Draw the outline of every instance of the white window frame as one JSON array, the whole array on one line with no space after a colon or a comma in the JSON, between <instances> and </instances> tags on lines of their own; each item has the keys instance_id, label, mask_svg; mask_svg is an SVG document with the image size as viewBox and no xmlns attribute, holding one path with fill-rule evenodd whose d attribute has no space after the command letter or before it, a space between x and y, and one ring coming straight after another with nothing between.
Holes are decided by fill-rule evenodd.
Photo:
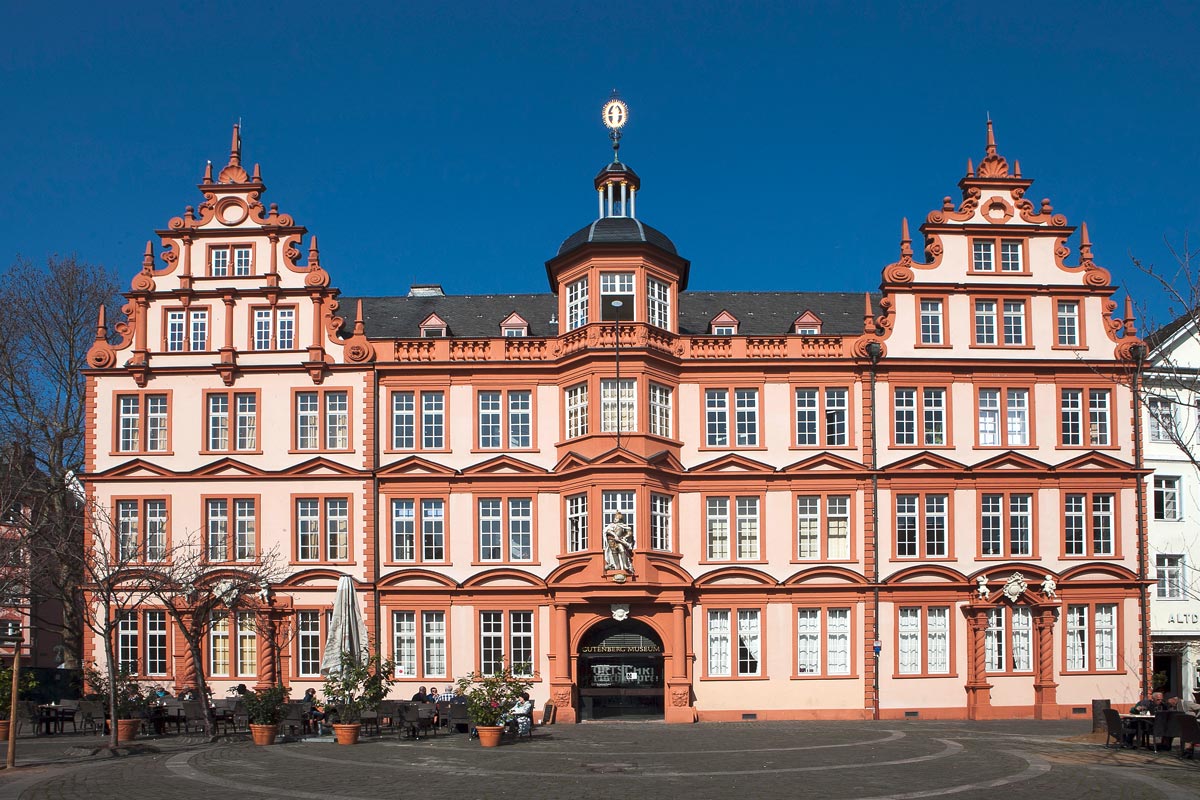
<instances>
[{"instance_id":1,"label":"white window frame","mask_svg":"<svg viewBox=\"0 0 1200 800\"><path fill-rule=\"evenodd\" d=\"M1187 599L1185 558L1184 554L1164 554L1160 553L1155 555L1156 579L1156 598L1162 600L1182 600Z\"/></svg>"},{"instance_id":2,"label":"white window frame","mask_svg":"<svg viewBox=\"0 0 1200 800\"><path fill-rule=\"evenodd\" d=\"M567 297L566 302L566 331L570 331L588 324L589 320L589 291L588 278L585 277L570 283L566 286Z\"/></svg>"}]
</instances>

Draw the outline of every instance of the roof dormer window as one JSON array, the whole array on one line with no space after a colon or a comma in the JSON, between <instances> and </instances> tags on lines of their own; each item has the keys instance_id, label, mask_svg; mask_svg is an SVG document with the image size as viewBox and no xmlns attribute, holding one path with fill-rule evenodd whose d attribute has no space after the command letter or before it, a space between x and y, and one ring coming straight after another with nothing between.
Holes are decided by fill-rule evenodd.
<instances>
[{"instance_id":1,"label":"roof dormer window","mask_svg":"<svg viewBox=\"0 0 1200 800\"><path fill-rule=\"evenodd\" d=\"M509 338L525 337L529 335L528 324L526 320L515 311L500 323L502 337Z\"/></svg>"},{"instance_id":2,"label":"roof dormer window","mask_svg":"<svg viewBox=\"0 0 1200 800\"><path fill-rule=\"evenodd\" d=\"M739 322L732 314L724 310L710 321L710 334L717 336L738 336Z\"/></svg>"},{"instance_id":3,"label":"roof dormer window","mask_svg":"<svg viewBox=\"0 0 1200 800\"><path fill-rule=\"evenodd\" d=\"M793 322L793 329L796 334L803 335L820 335L822 327L822 320L810 311L806 311Z\"/></svg>"},{"instance_id":4,"label":"roof dormer window","mask_svg":"<svg viewBox=\"0 0 1200 800\"><path fill-rule=\"evenodd\" d=\"M448 326L446 322L435 313L428 316L420 325L420 334L421 338L445 338L448 334Z\"/></svg>"}]
</instances>

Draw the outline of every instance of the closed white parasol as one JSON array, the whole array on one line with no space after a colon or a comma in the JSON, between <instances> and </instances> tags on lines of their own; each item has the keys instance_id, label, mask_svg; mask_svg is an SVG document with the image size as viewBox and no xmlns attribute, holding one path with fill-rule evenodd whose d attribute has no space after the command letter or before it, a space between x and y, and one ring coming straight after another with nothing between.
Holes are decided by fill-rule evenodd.
<instances>
[{"instance_id":1,"label":"closed white parasol","mask_svg":"<svg viewBox=\"0 0 1200 800\"><path fill-rule=\"evenodd\" d=\"M342 575L339 579L335 595L330 627L319 671L323 676L340 673L343 653L350 653L350 658L360 661L366 657L365 651L367 646L367 629L354 587L354 582L348 575Z\"/></svg>"}]
</instances>

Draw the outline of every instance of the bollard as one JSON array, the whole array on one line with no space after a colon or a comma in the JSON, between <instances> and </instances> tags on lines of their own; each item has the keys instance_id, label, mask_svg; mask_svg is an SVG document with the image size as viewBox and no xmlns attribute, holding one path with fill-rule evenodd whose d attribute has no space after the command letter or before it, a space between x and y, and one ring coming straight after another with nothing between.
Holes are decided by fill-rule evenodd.
<instances>
[{"instance_id":1,"label":"bollard","mask_svg":"<svg viewBox=\"0 0 1200 800\"><path fill-rule=\"evenodd\" d=\"M1092 722L1093 726L1092 731L1094 733L1107 731L1103 711L1111 707L1110 699L1094 699L1091 701L1092 707Z\"/></svg>"}]
</instances>

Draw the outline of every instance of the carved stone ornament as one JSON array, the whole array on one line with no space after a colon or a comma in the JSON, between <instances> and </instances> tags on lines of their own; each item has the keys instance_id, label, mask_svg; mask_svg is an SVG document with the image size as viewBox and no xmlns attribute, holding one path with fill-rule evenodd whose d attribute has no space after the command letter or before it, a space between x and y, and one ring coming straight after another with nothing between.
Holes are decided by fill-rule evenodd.
<instances>
[{"instance_id":1,"label":"carved stone ornament","mask_svg":"<svg viewBox=\"0 0 1200 800\"><path fill-rule=\"evenodd\" d=\"M980 599L987 600L990 595L990 591L987 585L987 579L985 575L981 575L976 578L978 584L977 593Z\"/></svg>"},{"instance_id":2,"label":"carved stone ornament","mask_svg":"<svg viewBox=\"0 0 1200 800\"><path fill-rule=\"evenodd\" d=\"M566 708L570 707L571 701L571 690L568 688L558 688L553 691L551 697L556 707L561 708Z\"/></svg>"},{"instance_id":3,"label":"carved stone ornament","mask_svg":"<svg viewBox=\"0 0 1200 800\"><path fill-rule=\"evenodd\" d=\"M1011 602L1016 602L1020 595L1026 591L1028 587L1027 583L1021 572L1014 572L1006 582L1002 590L1003 595Z\"/></svg>"},{"instance_id":4,"label":"carved stone ornament","mask_svg":"<svg viewBox=\"0 0 1200 800\"><path fill-rule=\"evenodd\" d=\"M629 604L612 604L611 607L612 618L619 622L624 621L630 617L630 608Z\"/></svg>"},{"instance_id":5,"label":"carved stone ornament","mask_svg":"<svg viewBox=\"0 0 1200 800\"><path fill-rule=\"evenodd\" d=\"M1044 596L1049 599L1056 599L1057 586L1056 582L1052 576L1047 575L1043 580L1041 584L1041 590Z\"/></svg>"},{"instance_id":6,"label":"carved stone ornament","mask_svg":"<svg viewBox=\"0 0 1200 800\"><path fill-rule=\"evenodd\" d=\"M690 689L687 687L676 687L671 690L671 696L672 706L678 708L689 706L690 694Z\"/></svg>"}]
</instances>

